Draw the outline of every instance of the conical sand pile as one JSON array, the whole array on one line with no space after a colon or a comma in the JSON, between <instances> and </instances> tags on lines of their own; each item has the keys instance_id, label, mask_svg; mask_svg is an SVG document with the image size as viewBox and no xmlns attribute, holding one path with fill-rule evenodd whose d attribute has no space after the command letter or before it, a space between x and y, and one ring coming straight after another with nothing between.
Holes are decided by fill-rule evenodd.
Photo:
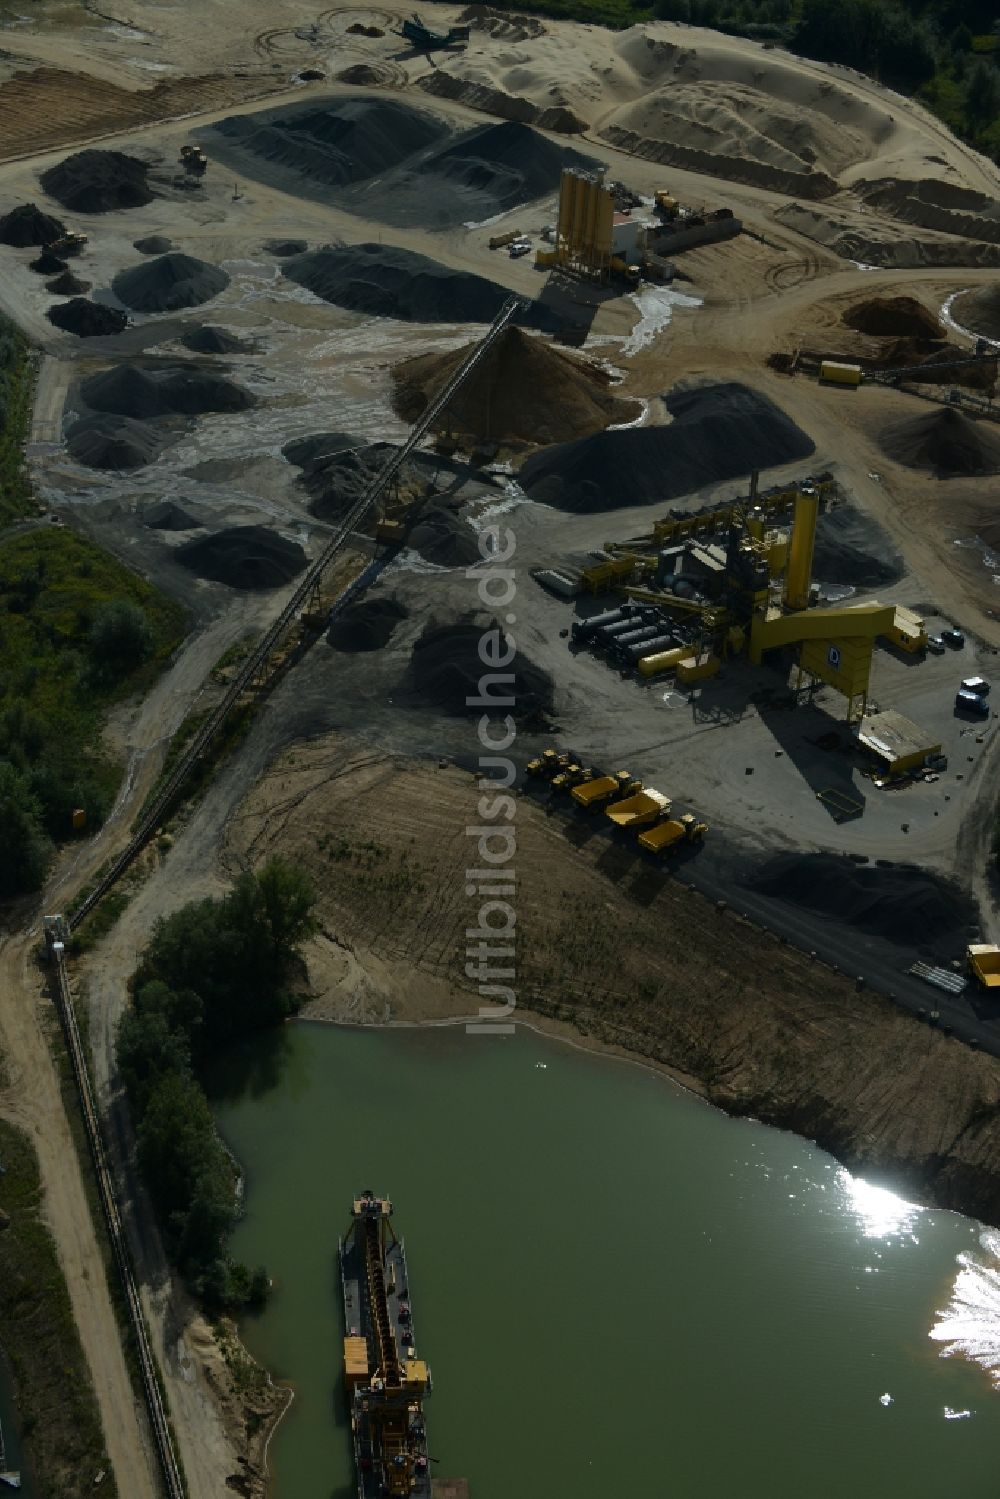
<instances>
[{"instance_id":1,"label":"conical sand pile","mask_svg":"<svg viewBox=\"0 0 1000 1499\"><path fill-rule=\"evenodd\" d=\"M517 327L510 327L476 369L435 424L436 429L481 440L516 441L544 444L573 440L632 419L639 413L638 403L613 395L608 374L594 365L566 354ZM468 347L446 353L421 356L394 367L395 408L405 420L415 421L467 357Z\"/></svg>"},{"instance_id":2,"label":"conical sand pile","mask_svg":"<svg viewBox=\"0 0 1000 1499\"><path fill-rule=\"evenodd\" d=\"M941 478L1000 473L1000 432L985 423L972 420L960 411L944 408L907 418L887 428L882 435L881 444L888 456L909 467L929 470Z\"/></svg>"}]
</instances>

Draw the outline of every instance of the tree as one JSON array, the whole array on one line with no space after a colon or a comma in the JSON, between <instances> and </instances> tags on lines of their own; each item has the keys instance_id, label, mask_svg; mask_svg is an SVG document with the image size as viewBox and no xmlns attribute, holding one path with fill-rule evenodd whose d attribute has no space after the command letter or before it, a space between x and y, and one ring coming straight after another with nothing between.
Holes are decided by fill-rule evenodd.
<instances>
[{"instance_id":1,"label":"tree","mask_svg":"<svg viewBox=\"0 0 1000 1499\"><path fill-rule=\"evenodd\" d=\"M100 675L117 680L133 671L153 654L154 636L152 625L142 608L127 600L119 600L103 606L96 615L90 629L88 647L95 669Z\"/></svg>"},{"instance_id":2,"label":"tree","mask_svg":"<svg viewBox=\"0 0 1000 1499\"><path fill-rule=\"evenodd\" d=\"M654 0L653 11L657 19L679 22L688 22L691 18L691 0Z\"/></svg>"},{"instance_id":3,"label":"tree","mask_svg":"<svg viewBox=\"0 0 1000 1499\"><path fill-rule=\"evenodd\" d=\"M28 779L8 761L0 759L0 898L40 889L52 854L52 846L43 829L40 806L31 791Z\"/></svg>"},{"instance_id":4,"label":"tree","mask_svg":"<svg viewBox=\"0 0 1000 1499\"><path fill-rule=\"evenodd\" d=\"M992 64L984 60L978 60L969 72L966 87L966 104L969 117L975 123L979 124L991 121L1000 113L1000 76Z\"/></svg>"},{"instance_id":5,"label":"tree","mask_svg":"<svg viewBox=\"0 0 1000 1499\"><path fill-rule=\"evenodd\" d=\"M143 1113L151 1090L164 1075L171 1074L189 1076L191 1059L188 1038L179 1031L171 1029L166 1014L160 1010L143 1013L136 1007L122 1015L118 1026L116 1042L118 1065L129 1097L139 1114Z\"/></svg>"}]
</instances>

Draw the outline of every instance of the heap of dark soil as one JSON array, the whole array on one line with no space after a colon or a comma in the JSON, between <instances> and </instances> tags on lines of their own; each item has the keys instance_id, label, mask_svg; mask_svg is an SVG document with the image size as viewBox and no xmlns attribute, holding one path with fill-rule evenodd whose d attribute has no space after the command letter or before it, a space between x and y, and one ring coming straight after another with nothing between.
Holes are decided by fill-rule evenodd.
<instances>
[{"instance_id":1,"label":"heap of dark soil","mask_svg":"<svg viewBox=\"0 0 1000 1499\"><path fill-rule=\"evenodd\" d=\"M328 302L366 314L419 322L491 322L510 295L507 288L470 273L454 270L413 251L376 243L330 246L291 259L283 266L283 274ZM561 319L550 309L533 302L527 314L518 319L525 324L551 330L561 326Z\"/></svg>"},{"instance_id":2,"label":"heap of dark soil","mask_svg":"<svg viewBox=\"0 0 1000 1499\"><path fill-rule=\"evenodd\" d=\"M18 247L42 246L58 239L66 233L66 226L58 219L45 213L34 204L27 203L12 210L0 218L0 243Z\"/></svg>"},{"instance_id":3,"label":"heap of dark soil","mask_svg":"<svg viewBox=\"0 0 1000 1499\"><path fill-rule=\"evenodd\" d=\"M844 856L822 854L781 854L770 860L753 880L755 890L899 945L950 957L964 945L966 932L976 921L976 907L971 898L955 886L915 866L901 865L885 868L861 866Z\"/></svg>"},{"instance_id":4,"label":"heap of dark soil","mask_svg":"<svg viewBox=\"0 0 1000 1499\"><path fill-rule=\"evenodd\" d=\"M112 282L113 291L125 305L136 311L151 313L175 310L199 305L218 295L231 283L228 274L220 268L179 252L171 252L152 261L139 264L116 275Z\"/></svg>"},{"instance_id":5,"label":"heap of dark soil","mask_svg":"<svg viewBox=\"0 0 1000 1499\"><path fill-rule=\"evenodd\" d=\"M133 242L133 247L145 255L164 255L172 250L172 241L164 235L154 235L144 237Z\"/></svg>"},{"instance_id":6,"label":"heap of dark soil","mask_svg":"<svg viewBox=\"0 0 1000 1499\"><path fill-rule=\"evenodd\" d=\"M480 655L480 644L485 630L497 629L502 639L496 654L502 657L507 654L506 635L499 622L476 616L466 616L447 624L429 623L414 644L403 686L413 705L456 716L479 716L483 711L482 706L470 706L468 700L478 695L480 680L485 671ZM518 650L503 672L514 676L513 686L501 685L496 695L515 698L513 706L504 705L501 711L517 719L531 718L551 712L553 704L553 683L549 674L530 661Z\"/></svg>"},{"instance_id":7,"label":"heap of dark soil","mask_svg":"<svg viewBox=\"0 0 1000 1499\"><path fill-rule=\"evenodd\" d=\"M49 251L43 251L36 259L29 263L29 268L38 274L53 275L69 270L68 262Z\"/></svg>"},{"instance_id":8,"label":"heap of dark soil","mask_svg":"<svg viewBox=\"0 0 1000 1499\"><path fill-rule=\"evenodd\" d=\"M422 509L418 519L408 534L406 544L420 554L425 560L441 566L467 566L482 561L477 535L469 524L459 515L463 502L445 500L437 503L428 503Z\"/></svg>"},{"instance_id":9,"label":"heap of dark soil","mask_svg":"<svg viewBox=\"0 0 1000 1499\"><path fill-rule=\"evenodd\" d=\"M1000 473L1000 431L957 410L945 407L905 418L884 429L880 437L880 446L889 457L909 467L929 470L940 479Z\"/></svg>"},{"instance_id":10,"label":"heap of dark soil","mask_svg":"<svg viewBox=\"0 0 1000 1499\"><path fill-rule=\"evenodd\" d=\"M512 439L544 444L573 440L638 416L639 406L610 392L610 375L593 364L560 351L515 327L509 327L468 379L435 424L435 430L495 441ZM394 367L394 407L406 421L415 422L469 354L471 345L453 352L419 356Z\"/></svg>"},{"instance_id":11,"label":"heap of dark soil","mask_svg":"<svg viewBox=\"0 0 1000 1499\"><path fill-rule=\"evenodd\" d=\"M69 269L46 284L46 289L55 295L66 296L78 295L84 293L90 289L92 283L79 279Z\"/></svg>"},{"instance_id":12,"label":"heap of dark soil","mask_svg":"<svg viewBox=\"0 0 1000 1499\"><path fill-rule=\"evenodd\" d=\"M288 257L306 252L308 248L308 241L300 239L286 239L282 240L271 240L264 243L264 250L277 257Z\"/></svg>"},{"instance_id":13,"label":"heap of dark soil","mask_svg":"<svg viewBox=\"0 0 1000 1499\"><path fill-rule=\"evenodd\" d=\"M306 554L300 545L260 526L243 526L228 529L183 545L173 554L179 563L203 578L245 591L263 591L286 584L305 569L307 562Z\"/></svg>"},{"instance_id":14,"label":"heap of dark soil","mask_svg":"<svg viewBox=\"0 0 1000 1499\"><path fill-rule=\"evenodd\" d=\"M147 370L129 365L119 365L91 377L81 384L81 397L91 409L143 419L175 413L195 415L211 412L234 412L247 409L256 403L249 391L224 377L188 366L169 366L164 369Z\"/></svg>"},{"instance_id":15,"label":"heap of dark soil","mask_svg":"<svg viewBox=\"0 0 1000 1499\"><path fill-rule=\"evenodd\" d=\"M315 434L291 441L282 448L282 455L289 462L295 466L307 469L318 459L331 456L358 446L357 440L349 434L340 432L328 432Z\"/></svg>"},{"instance_id":16,"label":"heap of dark soil","mask_svg":"<svg viewBox=\"0 0 1000 1499\"><path fill-rule=\"evenodd\" d=\"M100 213L143 206L153 201L154 195L147 185L148 164L139 159L116 151L89 149L71 155L41 174L40 181L44 191L65 207L81 213Z\"/></svg>"},{"instance_id":17,"label":"heap of dark soil","mask_svg":"<svg viewBox=\"0 0 1000 1499\"><path fill-rule=\"evenodd\" d=\"M344 652L366 652L381 649L387 644L398 624L407 617L409 612L398 598L394 595L386 597L374 597L347 608L333 621L327 636L329 644Z\"/></svg>"},{"instance_id":18,"label":"heap of dark soil","mask_svg":"<svg viewBox=\"0 0 1000 1499\"><path fill-rule=\"evenodd\" d=\"M183 345L194 352L209 354L231 354L251 351L252 345L221 328L207 325L201 328L192 330L181 336L180 341Z\"/></svg>"},{"instance_id":19,"label":"heap of dark soil","mask_svg":"<svg viewBox=\"0 0 1000 1499\"><path fill-rule=\"evenodd\" d=\"M120 332L128 325L127 315L116 309L92 302L81 296L67 302L54 305L46 313L47 319L56 326L81 338L112 335Z\"/></svg>"},{"instance_id":20,"label":"heap of dark soil","mask_svg":"<svg viewBox=\"0 0 1000 1499\"><path fill-rule=\"evenodd\" d=\"M845 503L820 514L817 527L813 559L813 576L818 582L844 584L862 588L881 587L898 581L904 574L904 564L893 544L877 522Z\"/></svg>"},{"instance_id":21,"label":"heap of dark soil","mask_svg":"<svg viewBox=\"0 0 1000 1499\"><path fill-rule=\"evenodd\" d=\"M952 316L959 325L980 336L1000 341L1000 283L967 292L956 298L951 309Z\"/></svg>"},{"instance_id":22,"label":"heap of dark soil","mask_svg":"<svg viewBox=\"0 0 1000 1499\"><path fill-rule=\"evenodd\" d=\"M665 399L674 419L670 425L603 432L574 442L560 444L532 455L520 469L519 482L531 498L567 512L588 513L662 502L715 483L809 457L815 446L805 433L768 398L733 381L671 392Z\"/></svg>"},{"instance_id":23,"label":"heap of dark soil","mask_svg":"<svg viewBox=\"0 0 1000 1499\"><path fill-rule=\"evenodd\" d=\"M346 68L336 74L337 81L360 87L381 87L385 81L385 71L377 65L358 63Z\"/></svg>"},{"instance_id":24,"label":"heap of dark soil","mask_svg":"<svg viewBox=\"0 0 1000 1499\"><path fill-rule=\"evenodd\" d=\"M139 468L155 460L164 445L164 434L148 424L115 415L100 414L83 418L74 424L67 433L67 448L77 461L91 468L119 471Z\"/></svg>"},{"instance_id":25,"label":"heap of dark soil","mask_svg":"<svg viewBox=\"0 0 1000 1499\"><path fill-rule=\"evenodd\" d=\"M853 305L842 314L842 322L857 331L874 336L899 338L910 337L936 339L941 337L941 328L937 318L913 297L900 296L891 298L877 297Z\"/></svg>"},{"instance_id":26,"label":"heap of dark soil","mask_svg":"<svg viewBox=\"0 0 1000 1499\"><path fill-rule=\"evenodd\" d=\"M146 514L145 524L148 528L173 532L180 532L202 528L202 524L173 501L163 501L150 509Z\"/></svg>"}]
</instances>

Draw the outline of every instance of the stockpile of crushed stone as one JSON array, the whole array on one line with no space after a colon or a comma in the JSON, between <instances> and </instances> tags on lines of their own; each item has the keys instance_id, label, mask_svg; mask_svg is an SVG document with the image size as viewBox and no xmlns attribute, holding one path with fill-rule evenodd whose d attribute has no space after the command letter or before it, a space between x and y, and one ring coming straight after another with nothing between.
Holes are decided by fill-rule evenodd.
<instances>
[{"instance_id":1,"label":"stockpile of crushed stone","mask_svg":"<svg viewBox=\"0 0 1000 1499\"><path fill-rule=\"evenodd\" d=\"M908 337L939 339L942 332L938 319L913 297L900 296L890 298L878 297L856 304L842 313L842 322L857 331L874 336L899 338Z\"/></svg>"},{"instance_id":2,"label":"stockpile of crushed stone","mask_svg":"<svg viewBox=\"0 0 1000 1499\"><path fill-rule=\"evenodd\" d=\"M567 512L588 513L662 502L715 483L805 458L815 451L811 439L768 398L734 381L671 392L665 399L673 418L671 425L602 432L579 441L560 444L532 455L520 469L519 482L531 498Z\"/></svg>"},{"instance_id":3,"label":"stockpile of crushed stone","mask_svg":"<svg viewBox=\"0 0 1000 1499\"><path fill-rule=\"evenodd\" d=\"M53 294L63 296L73 296L82 294L90 289L91 283L80 279L67 269L60 275L46 284L46 289Z\"/></svg>"},{"instance_id":4,"label":"stockpile of crushed stone","mask_svg":"<svg viewBox=\"0 0 1000 1499\"><path fill-rule=\"evenodd\" d=\"M400 622L408 617L408 610L396 596L383 597L376 596L349 607L336 617L329 630L327 638L330 645L344 652L364 652L378 650L386 645Z\"/></svg>"},{"instance_id":5,"label":"stockpile of crushed stone","mask_svg":"<svg viewBox=\"0 0 1000 1499\"><path fill-rule=\"evenodd\" d=\"M123 330L128 324L128 317L120 310L95 303L78 296L67 302L54 305L45 313L48 320L61 329L72 333L81 338L113 335Z\"/></svg>"},{"instance_id":6,"label":"stockpile of crushed stone","mask_svg":"<svg viewBox=\"0 0 1000 1499\"><path fill-rule=\"evenodd\" d=\"M143 263L121 272L113 278L112 287L118 299L133 310L148 313L168 311L200 305L216 296L229 285L230 279L225 270L190 256L175 251L151 261Z\"/></svg>"},{"instance_id":7,"label":"stockpile of crushed stone","mask_svg":"<svg viewBox=\"0 0 1000 1499\"><path fill-rule=\"evenodd\" d=\"M951 313L955 321L961 326L980 336L1000 341L1000 284L994 284L964 293L955 299L951 308Z\"/></svg>"},{"instance_id":8,"label":"stockpile of crushed stone","mask_svg":"<svg viewBox=\"0 0 1000 1499\"><path fill-rule=\"evenodd\" d=\"M115 415L101 414L80 419L67 432L67 448L77 461L91 468L119 471L139 468L153 461L164 447L164 434L148 424Z\"/></svg>"},{"instance_id":9,"label":"stockpile of crushed stone","mask_svg":"<svg viewBox=\"0 0 1000 1499\"><path fill-rule=\"evenodd\" d=\"M889 457L911 468L928 469L940 478L1000 473L1000 431L957 410L942 408L905 418L882 430L879 444Z\"/></svg>"},{"instance_id":10,"label":"stockpile of crushed stone","mask_svg":"<svg viewBox=\"0 0 1000 1499\"><path fill-rule=\"evenodd\" d=\"M173 501L162 501L146 512L145 523L148 528L173 532L180 532L203 528L201 523Z\"/></svg>"},{"instance_id":11,"label":"stockpile of crushed stone","mask_svg":"<svg viewBox=\"0 0 1000 1499\"><path fill-rule=\"evenodd\" d=\"M817 525L813 559L813 576L819 582L845 584L863 588L883 586L898 581L905 571L902 559L887 535L875 521L847 504L840 504L820 514Z\"/></svg>"},{"instance_id":12,"label":"stockpile of crushed stone","mask_svg":"<svg viewBox=\"0 0 1000 1499\"><path fill-rule=\"evenodd\" d=\"M165 254L173 250L172 241L165 236L153 234L133 241L133 247L143 254L157 256Z\"/></svg>"},{"instance_id":13,"label":"stockpile of crushed stone","mask_svg":"<svg viewBox=\"0 0 1000 1499\"><path fill-rule=\"evenodd\" d=\"M215 326L205 326L191 331L181 336L180 342L193 352L209 354L231 354L251 351L252 345L223 329Z\"/></svg>"},{"instance_id":14,"label":"stockpile of crushed stone","mask_svg":"<svg viewBox=\"0 0 1000 1499\"><path fill-rule=\"evenodd\" d=\"M38 274L53 275L67 271L69 267L67 262L51 252L46 250L41 253L37 258L29 263L29 268Z\"/></svg>"},{"instance_id":15,"label":"stockpile of crushed stone","mask_svg":"<svg viewBox=\"0 0 1000 1499\"><path fill-rule=\"evenodd\" d=\"M639 412L638 403L621 399L610 391L610 375L595 365L562 352L517 327L508 327L435 423L435 430L491 441L518 440L542 444L569 441L634 418ZM394 407L405 420L415 422L469 354L471 345L453 352L422 355L394 367Z\"/></svg>"},{"instance_id":16,"label":"stockpile of crushed stone","mask_svg":"<svg viewBox=\"0 0 1000 1499\"><path fill-rule=\"evenodd\" d=\"M358 446L357 439L349 434L341 432L329 432L316 434L292 440L282 448L282 456L293 465L307 469L319 459L332 456L351 448Z\"/></svg>"},{"instance_id":17,"label":"stockpile of crushed stone","mask_svg":"<svg viewBox=\"0 0 1000 1499\"><path fill-rule=\"evenodd\" d=\"M17 247L42 246L57 240L66 233L66 226L58 219L45 213L34 204L26 203L10 211L0 219L0 243Z\"/></svg>"},{"instance_id":18,"label":"stockpile of crushed stone","mask_svg":"<svg viewBox=\"0 0 1000 1499\"><path fill-rule=\"evenodd\" d=\"M376 243L330 246L292 258L283 267L283 275L330 303L371 315L420 322L491 322L510 295L509 289L473 274L454 270L413 251ZM556 313L534 302L518 321L533 326L552 329L562 325Z\"/></svg>"},{"instance_id":19,"label":"stockpile of crushed stone","mask_svg":"<svg viewBox=\"0 0 1000 1499\"><path fill-rule=\"evenodd\" d=\"M477 535L470 525L460 515L462 501L429 502L421 510L418 518L406 537L406 545L419 553L425 560L441 566L468 566L482 561Z\"/></svg>"},{"instance_id":20,"label":"stockpile of crushed stone","mask_svg":"<svg viewBox=\"0 0 1000 1499\"><path fill-rule=\"evenodd\" d=\"M283 240L271 240L264 243L263 249L273 255L280 258L287 257L303 253L308 250L308 242L303 239L285 239Z\"/></svg>"},{"instance_id":21,"label":"stockpile of crushed stone","mask_svg":"<svg viewBox=\"0 0 1000 1499\"><path fill-rule=\"evenodd\" d=\"M228 529L183 545L174 554L177 561L200 577L246 591L262 591L286 584L305 569L307 561L305 552L299 544L260 526L243 526Z\"/></svg>"},{"instance_id":22,"label":"stockpile of crushed stone","mask_svg":"<svg viewBox=\"0 0 1000 1499\"><path fill-rule=\"evenodd\" d=\"M91 377L82 383L80 393L86 404L94 410L143 419L172 414L196 415L211 412L235 412L247 409L256 403L251 393L228 379L197 368L170 366L164 369L146 370L128 365L119 365Z\"/></svg>"},{"instance_id":23,"label":"stockpile of crushed stone","mask_svg":"<svg viewBox=\"0 0 1000 1499\"><path fill-rule=\"evenodd\" d=\"M301 458L298 464L302 469L301 482L312 497L309 509L316 517L329 522L336 522L349 513L384 466L387 460L396 450L396 445L389 443L376 443L359 449L321 450L312 458ZM431 481L418 457L404 464L393 484L393 491L403 503L427 493Z\"/></svg>"},{"instance_id":24,"label":"stockpile of crushed stone","mask_svg":"<svg viewBox=\"0 0 1000 1499\"><path fill-rule=\"evenodd\" d=\"M964 944L967 931L976 921L976 905L962 890L914 866L875 867L859 865L848 858L832 854L783 854L771 859L753 879L754 888L772 897L854 927L870 935L917 950L933 950L950 957Z\"/></svg>"},{"instance_id":25,"label":"stockpile of crushed stone","mask_svg":"<svg viewBox=\"0 0 1000 1499\"><path fill-rule=\"evenodd\" d=\"M100 213L143 206L153 201L154 195L147 184L148 166L144 161L117 151L90 149L73 154L40 175L40 181L44 191L65 207L81 213Z\"/></svg>"},{"instance_id":26,"label":"stockpile of crushed stone","mask_svg":"<svg viewBox=\"0 0 1000 1499\"><path fill-rule=\"evenodd\" d=\"M505 658L508 650L506 634L498 621L472 616L467 616L448 624L429 623L414 644L403 685L414 706L431 708L448 715L481 715L482 706L471 707L468 700L477 696L484 669L478 649L486 629L498 630L502 639L498 653ZM530 661L518 650L503 671L514 675L514 684L502 694L515 697L514 706L502 709L516 719L523 719L550 712L553 704L553 683L550 675Z\"/></svg>"}]
</instances>

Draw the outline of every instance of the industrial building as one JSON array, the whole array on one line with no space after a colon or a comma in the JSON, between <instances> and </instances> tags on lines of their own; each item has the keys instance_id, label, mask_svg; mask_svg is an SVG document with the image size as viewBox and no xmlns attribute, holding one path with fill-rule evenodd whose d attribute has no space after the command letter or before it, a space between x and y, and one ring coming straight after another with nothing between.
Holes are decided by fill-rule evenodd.
<instances>
[{"instance_id":1,"label":"industrial building","mask_svg":"<svg viewBox=\"0 0 1000 1499\"><path fill-rule=\"evenodd\" d=\"M858 743L878 759L890 775L900 775L925 765L941 755L942 744L900 713L887 710L866 715L862 720L858 730Z\"/></svg>"}]
</instances>

